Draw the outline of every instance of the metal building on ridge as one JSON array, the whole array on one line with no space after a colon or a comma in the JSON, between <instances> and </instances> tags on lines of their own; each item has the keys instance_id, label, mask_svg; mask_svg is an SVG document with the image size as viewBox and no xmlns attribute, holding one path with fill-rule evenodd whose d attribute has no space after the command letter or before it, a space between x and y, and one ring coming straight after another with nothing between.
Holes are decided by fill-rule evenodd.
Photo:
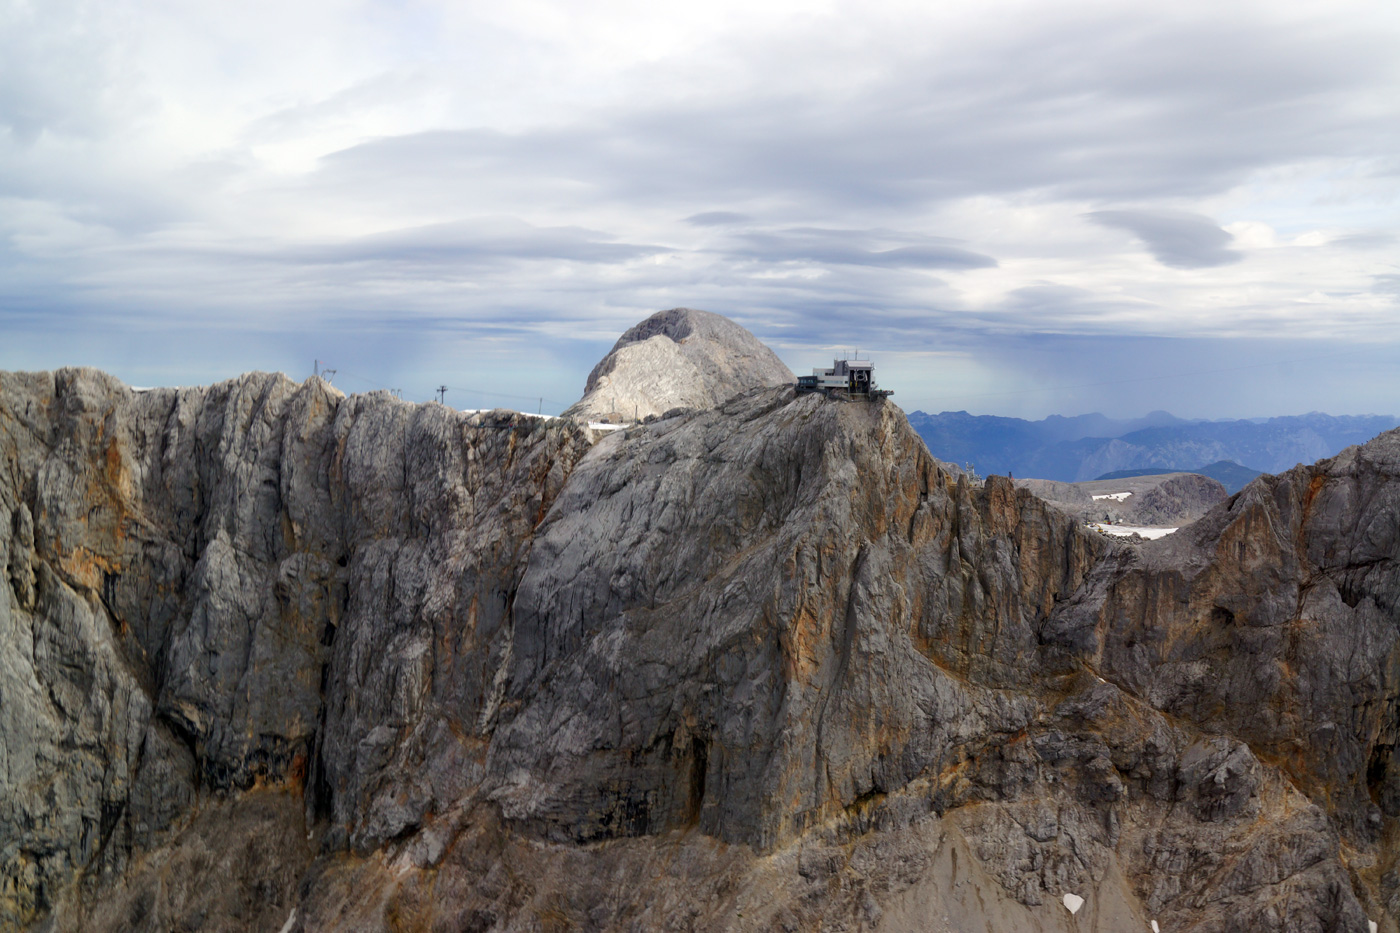
<instances>
[{"instance_id":1,"label":"metal building on ridge","mask_svg":"<svg viewBox=\"0 0 1400 933\"><path fill-rule=\"evenodd\" d=\"M893 395L891 391L878 389L873 377L873 361L858 359L835 359L831 368L814 368L812 376L798 376L796 387L799 392L823 392L829 396L839 392L850 397L883 398Z\"/></svg>"}]
</instances>

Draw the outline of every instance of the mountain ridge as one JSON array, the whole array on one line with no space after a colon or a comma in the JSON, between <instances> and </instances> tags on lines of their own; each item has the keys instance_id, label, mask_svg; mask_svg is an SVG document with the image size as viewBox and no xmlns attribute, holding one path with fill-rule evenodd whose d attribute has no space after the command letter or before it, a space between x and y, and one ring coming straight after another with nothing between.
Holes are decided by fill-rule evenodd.
<instances>
[{"instance_id":1,"label":"mountain ridge","mask_svg":"<svg viewBox=\"0 0 1400 933\"><path fill-rule=\"evenodd\" d=\"M1104 474L1094 479L1105 480L1183 472L1192 472L1212 478L1221 483L1229 494L1237 492L1255 478L1264 473L1243 466L1232 461L1219 461L1198 468L1193 471L1185 471L1178 468L1155 467L1116 471Z\"/></svg>"},{"instance_id":2,"label":"mountain ridge","mask_svg":"<svg viewBox=\"0 0 1400 933\"><path fill-rule=\"evenodd\" d=\"M1088 481L1110 472L1168 465L1189 472L1225 459L1262 472L1276 473L1296 465L1335 455L1348 446L1365 441L1400 424L1395 416L1333 416L1320 413L1276 417L1263 420L1183 421L1138 426L1130 421L1115 423L1120 429L1108 435L1067 436L1085 427L1110 421L1093 415L1062 419L1057 416L1037 422L956 412L933 415L918 411L909 414L910 422L936 455L956 463L972 463L977 472L1074 482Z\"/></svg>"},{"instance_id":3,"label":"mountain ridge","mask_svg":"<svg viewBox=\"0 0 1400 933\"><path fill-rule=\"evenodd\" d=\"M938 462L893 402L845 402L763 386L600 437L567 420L409 404L384 393L345 397L322 382L256 373L210 387L137 393L93 369L0 376L0 683L5 746L0 816L0 923L23 929L532 929L552 924L608 930L1068 930L1174 929L1355 930L1400 916L1393 833L1400 824L1400 768L1390 711L1400 700L1393 615L1400 602L1400 431L1311 466L1259 479L1177 534L1142 546L1106 538L999 475L978 484ZM1065 892L1087 898L1077 921L1061 905Z\"/></svg>"}]
</instances>

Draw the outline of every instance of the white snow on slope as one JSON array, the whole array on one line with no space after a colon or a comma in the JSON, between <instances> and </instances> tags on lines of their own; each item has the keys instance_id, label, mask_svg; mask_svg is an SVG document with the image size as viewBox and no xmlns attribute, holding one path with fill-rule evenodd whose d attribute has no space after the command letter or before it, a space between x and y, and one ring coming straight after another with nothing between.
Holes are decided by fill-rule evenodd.
<instances>
[{"instance_id":1,"label":"white snow on slope","mask_svg":"<svg viewBox=\"0 0 1400 933\"><path fill-rule=\"evenodd\" d=\"M1133 534L1137 534L1146 539L1158 539L1179 530L1175 527L1160 527L1104 524L1100 523L1093 526L1102 533L1120 536L1129 536Z\"/></svg>"}]
</instances>

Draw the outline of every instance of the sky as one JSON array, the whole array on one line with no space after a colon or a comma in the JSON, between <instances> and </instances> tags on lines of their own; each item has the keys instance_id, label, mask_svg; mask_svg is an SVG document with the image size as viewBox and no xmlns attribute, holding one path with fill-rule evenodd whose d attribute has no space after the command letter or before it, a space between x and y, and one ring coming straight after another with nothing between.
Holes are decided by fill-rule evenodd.
<instances>
[{"instance_id":1,"label":"sky","mask_svg":"<svg viewBox=\"0 0 1400 933\"><path fill-rule=\"evenodd\" d=\"M821 2L473 2L86 0L0 0L0 370L96 365L135 385L202 385L252 370L282 370L300 381L321 365L347 393L389 388L423 401L445 384L447 404L557 412L580 396L587 373L623 330L657 310L686 305L727 315L755 332L797 373L858 349L902 408L1030 417L1098 411L1125 418L1160 409L1197 418L1400 412L1400 3L1379 2Z\"/></svg>"}]
</instances>

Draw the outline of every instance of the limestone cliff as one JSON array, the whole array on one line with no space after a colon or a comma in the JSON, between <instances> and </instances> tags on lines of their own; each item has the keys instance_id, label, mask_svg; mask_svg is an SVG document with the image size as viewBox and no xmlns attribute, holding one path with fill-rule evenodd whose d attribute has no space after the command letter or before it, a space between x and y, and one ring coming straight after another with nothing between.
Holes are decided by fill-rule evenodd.
<instances>
[{"instance_id":1,"label":"limestone cliff","mask_svg":"<svg viewBox=\"0 0 1400 933\"><path fill-rule=\"evenodd\" d=\"M1258 481L1177 536L1141 547L1107 540L1000 477L974 487L936 462L892 403L848 403L767 387L604 437L503 412L469 416L378 395L345 398L323 383L256 374L206 389L135 391L89 369L0 376L0 928L111 930L1130 930L1366 930L1368 916L1394 931L1399 764L1395 761L1400 433L1328 462ZM1074 917L1060 903L1066 892L1087 898Z\"/></svg>"},{"instance_id":2,"label":"limestone cliff","mask_svg":"<svg viewBox=\"0 0 1400 933\"><path fill-rule=\"evenodd\" d=\"M718 314L686 308L677 308L657 313L624 332L610 352L593 368L585 384L585 395L564 413L569 416L592 421L629 422L663 414L675 408L711 408L750 388L794 384L795 376L768 347L742 326Z\"/></svg>"}]
</instances>

